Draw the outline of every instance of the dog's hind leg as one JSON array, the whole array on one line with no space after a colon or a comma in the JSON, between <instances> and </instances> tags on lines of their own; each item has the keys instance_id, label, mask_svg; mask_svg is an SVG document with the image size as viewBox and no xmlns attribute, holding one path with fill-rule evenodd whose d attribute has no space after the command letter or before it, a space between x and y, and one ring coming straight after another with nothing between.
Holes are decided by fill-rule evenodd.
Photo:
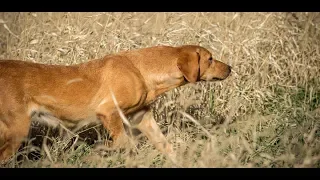
<instances>
[{"instance_id":1,"label":"dog's hind leg","mask_svg":"<svg viewBox=\"0 0 320 180\"><path fill-rule=\"evenodd\" d=\"M7 160L16 153L25 137L27 137L29 131L30 121L29 115L24 111L19 112L8 110L10 111L4 112L0 112L0 145L0 163L1 161L5 161Z\"/></svg>"}]
</instances>

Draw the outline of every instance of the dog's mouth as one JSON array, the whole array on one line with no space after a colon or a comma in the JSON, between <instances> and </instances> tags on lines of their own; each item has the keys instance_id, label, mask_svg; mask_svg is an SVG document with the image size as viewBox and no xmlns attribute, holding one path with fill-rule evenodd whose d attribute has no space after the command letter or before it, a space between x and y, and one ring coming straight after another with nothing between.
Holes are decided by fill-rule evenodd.
<instances>
[{"instance_id":1,"label":"dog's mouth","mask_svg":"<svg viewBox=\"0 0 320 180\"><path fill-rule=\"evenodd\" d=\"M205 77L201 78L201 80L214 82L215 81L220 81L224 80L229 77L231 76L231 71L229 71L229 72L221 76L217 76L211 77L213 76L209 77L211 76L207 77Z\"/></svg>"},{"instance_id":2,"label":"dog's mouth","mask_svg":"<svg viewBox=\"0 0 320 180\"><path fill-rule=\"evenodd\" d=\"M211 81L218 81L225 80L223 78L212 78Z\"/></svg>"},{"instance_id":3,"label":"dog's mouth","mask_svg":"<svg viewBox=\"0 0 320 180\"><path fill-rule=\"evenodd\" d=\"M207 82L221 81L225 79L226 78L213 77L215 78L201 78L200 81L209 81Z\"/></svg>"}]
</instances>

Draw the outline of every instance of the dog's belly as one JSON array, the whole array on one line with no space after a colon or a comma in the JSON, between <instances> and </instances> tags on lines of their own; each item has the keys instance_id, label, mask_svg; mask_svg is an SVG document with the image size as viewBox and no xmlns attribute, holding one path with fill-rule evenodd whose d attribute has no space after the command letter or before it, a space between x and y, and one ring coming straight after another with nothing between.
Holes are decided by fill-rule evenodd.
<instances>
[{"instance_id":1,"label":"dog's belly","mask_svg":"<svg viewBox=\"0 0 320 180\"><path fill-rule=\"evenodd\" d=\"M34 120L52 127L56 127L62 125L70 129L76 128L77 130L79 126L84 126L88 124L100 122L96 117L95 111L91 108L85 104L63 103L59 101L54 102L38 101L32 101L28 103L28 110L30 117Z\"/></svg>"},{"instance_id":2,"label":"dog's belly","mask_svg":"<svg viewBox=\"0 0 320 180\"><path fill-rule=\"evenodd\" d=\"M57 117L50 113L46 112L39 111L35 111L32 115L32 120L48 126L56 128L57 127L61 125L71 130L76 131L81 128L87 125L96 124L100 123L100 121L95 117L97 116L89 116L83 119L61 119Z\"/></svg>"}]
</instances>

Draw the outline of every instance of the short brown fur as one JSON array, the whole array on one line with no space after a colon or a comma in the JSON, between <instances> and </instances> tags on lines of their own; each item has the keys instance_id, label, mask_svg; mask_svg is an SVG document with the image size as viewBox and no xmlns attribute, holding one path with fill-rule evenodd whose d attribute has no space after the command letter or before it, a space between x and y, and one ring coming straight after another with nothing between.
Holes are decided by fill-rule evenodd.
<instances>
[{"instance_id":1,"label":"short brown fur","mask_svg":"<svg viewBox=\"0 0 320 180\"><path fill-rule=\"evenodd\" d=\"M122 52L81 64L70 66L37 64L29 62L12 60L0 60L0 160L6 160L14 154L28 133L33 113L41 112L57 118L64 122L64 120L72 121L75 125L87 119L99 119L109 132L113 140L112 147L123 147L128 140L123 124L112 97L112 92L120 108L125 115L140 113L144 114L136 126L156 147L160 151L167 154L173 154L172 147L161 132L155 121L151 112L148 107L156 97L169 90L185 84L189 82L194 83L201 80L222 80L228 77L231 71L231 67L219 61L212 59L211 53L206 49L199 46L188 45L179 47L159 46Z\"/></svg>"}]
</instances>

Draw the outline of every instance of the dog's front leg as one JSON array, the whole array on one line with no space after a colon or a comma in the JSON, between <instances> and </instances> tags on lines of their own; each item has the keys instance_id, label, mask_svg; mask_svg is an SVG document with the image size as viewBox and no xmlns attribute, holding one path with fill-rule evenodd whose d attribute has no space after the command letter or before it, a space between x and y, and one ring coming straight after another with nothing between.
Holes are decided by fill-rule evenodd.
<instances>
[{"instance_id":1,"label":"dog's front leg","mask_svg":"<svg viewBox=\"0 0 320 180\"><path fill-rule=\"evenodd\" d=\"M112 148L121 148L125 147L128 143L129 142L129 138L126 133L124 127L122 120L119 114L116 110L115 110L108 113L105 113L101 112L97 113L97 117L102 123L104 127L108 132L112 139L112 144L108 144L109 147Z\"/></svg>"},{"instance_id":2,"label":"dog's front leg","mask_svg":"<svg viewBox=\"0 0 320 180\"><path fill-rule=\"evenodd\" d=\"M139 111L135 119L135 115L134 118L135 128L136 128L144 134L159 151L167 155L172 158L176 157L175 156L172 145L169 143L154 119L152 111L148 108L142 109L144 110Z\"/></svg>"}]
</instances>

